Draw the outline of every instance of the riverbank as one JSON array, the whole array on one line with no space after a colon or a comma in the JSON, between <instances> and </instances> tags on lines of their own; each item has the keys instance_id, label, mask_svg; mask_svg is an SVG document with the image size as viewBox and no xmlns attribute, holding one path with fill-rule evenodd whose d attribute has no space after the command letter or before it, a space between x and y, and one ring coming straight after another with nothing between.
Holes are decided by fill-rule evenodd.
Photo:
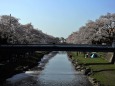
<instances>
[{"instance_id":1,"label":"riverbank","mask_svg":"<svg viewBox=\"0 0 115 86\"><path fill-rule=\"evenodd\" d=\"M30 57L32 58L25 58L22 60L20 60L16 62L11 62L7 63L4 65L0 66L0 75L1 79L0 77L0 83L4 82L5 80L6 79L13 76L14 75L22 72L32 68L38 65L38 63L45 54L50 53L48 52L35 52L33 56Z\"/></svg>"},{"instance_id":2,"label":"riverbank","mask_svg":"<svg viewBox=\"0 0 115 86\"><path fill-rule=\"evenodd\" d=\"M88 76L90 81L91 81L94 86L115 86L114 79L115 81L115 64L111 64L102 57L92 58L85 58L83 53L71 52L68 53L68 54L72 62L75 67L75 69L80 71L84 74Z\"/></svg>"},{"instance_id":3,"label":"riverbank","mask_svg":"<svg viewBox=\"0 0 115 86\"><path fill-rule=\"evenodd\" d=\"M50 53L43 56L43 57L37 66L30 69L31 70L26 71L23 73L17 74L12 77L7 79L7 81L1 86L31 86L29 85L34 86L77 86L75 85L80 86L92 86L91 84L87 78L87 77L82 74L78 71L75 71L75 70L72 64L68 59L67 54L66 52L52 52ZM39 70L39 67L43 68L43 71Z\"/></svg>"}]
</instances>

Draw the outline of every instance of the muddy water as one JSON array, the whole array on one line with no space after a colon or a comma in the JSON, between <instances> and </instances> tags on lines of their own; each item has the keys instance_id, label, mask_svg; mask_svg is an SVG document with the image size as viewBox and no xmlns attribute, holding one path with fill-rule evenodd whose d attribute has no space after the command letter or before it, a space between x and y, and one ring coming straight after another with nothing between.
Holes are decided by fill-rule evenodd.
<instances>
[{"instance_id":1,"label":"muddy water","mask_svg":"<svg viewBox=\"0 0 115 86\"><path fill-rule=\"evenodd\" d=\"M75 70L71 63L68 59L67 54L66 52L60 52L55 55L54 53L50 53L49 55L45 55L43 59L42 59L40 64L39 66L34 68L29 71L27 71L24 73L18 74L8 79L7 80L5 84L2 86L91 86L89 81L88 81L87 77L83 75L79 72L75 71ZM40 68L44 70L40 71Z\"/></svg>"}]
</instances>

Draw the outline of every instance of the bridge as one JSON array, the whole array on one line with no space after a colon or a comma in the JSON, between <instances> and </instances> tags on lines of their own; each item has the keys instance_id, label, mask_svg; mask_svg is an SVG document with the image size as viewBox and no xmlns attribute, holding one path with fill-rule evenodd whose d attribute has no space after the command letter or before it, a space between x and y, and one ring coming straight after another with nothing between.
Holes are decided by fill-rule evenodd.
<instances>
[{"instance_id":1,"label":"bridge","mask_svg":"<svg viewBox=\"0 0 115 86\"><path fill-rule=\"evenodd\" d=\"M0 45L0 51L8 51L12 52L19 51L26 51L24 52L33 51L75 51L90 52L115 52L115 47L113 47L109 45L95 45L81 44L19 44L17 45Z\"/></svg>"},{"instance_id":2,"label":"bridge","mask_svg":"<svg viewBox=\"0 0 115 86\"><path fill-rule=\"evenodd\" d=\"M115 47L114 45L110 46L112 45L96 45L80 44L19 44L15 45L0 45L0 54L1 52L0 56L3 58L9 57L11 60L12 56L15 56L16 60L18 58L20 58L20 56L24 58L25 57L31 57L34 53L36 51L72 51L87 52L113 52L114 54L113 53L113 58L111 59L111 63L115 63Z\"/></svg>"}]
</instances>

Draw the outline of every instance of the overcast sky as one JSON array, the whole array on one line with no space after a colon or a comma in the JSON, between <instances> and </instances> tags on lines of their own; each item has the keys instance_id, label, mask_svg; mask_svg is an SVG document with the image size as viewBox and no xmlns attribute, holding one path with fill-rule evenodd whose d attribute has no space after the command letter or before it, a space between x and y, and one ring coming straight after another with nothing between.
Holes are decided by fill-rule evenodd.
<instances>
[{"instance_id":1,"label":"overcast sky","mask_svg":"<svg viewBox=\"0 0 115 86\"><path fill-rule=\"evenodd\" d=\"M81 26L85 25L85 23L89 20L95 20L95 19L99 18L100 15L104 15L109 12L110 13L115 13L115 0L1 0L0 3L0 15L6 15L13 14L11 15L20 19L19 23L26 24L31 22L34 27L39 29L43 31L45 33L52 35L56 37L65 37L65 38L73 32L78 30Z\"/></svg>"}]
</instances>

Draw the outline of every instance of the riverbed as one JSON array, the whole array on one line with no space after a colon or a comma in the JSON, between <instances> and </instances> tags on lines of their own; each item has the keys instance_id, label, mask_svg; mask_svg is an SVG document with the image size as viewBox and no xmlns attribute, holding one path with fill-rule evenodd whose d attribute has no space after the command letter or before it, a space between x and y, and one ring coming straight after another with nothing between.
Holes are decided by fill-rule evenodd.
<instances>
[{"instance_id":1,"label":"riverbed","mask_svg":"<svg viewBox=\"0 0 115 86\"><path fill-rule=\"evenodd\" d=\"M86 76L85 76L81 73L80 72L75 70L72 64L69 60L66 52L53 52L51 53L50 53L46 55L44 55L44 56L41 60L41 61L38 66L33 68L28 71L26 71L23 73L17 74L12 77L7 79L3 86L91 86L90 82L89 81Z\"/></svg>"}]
</instances>

